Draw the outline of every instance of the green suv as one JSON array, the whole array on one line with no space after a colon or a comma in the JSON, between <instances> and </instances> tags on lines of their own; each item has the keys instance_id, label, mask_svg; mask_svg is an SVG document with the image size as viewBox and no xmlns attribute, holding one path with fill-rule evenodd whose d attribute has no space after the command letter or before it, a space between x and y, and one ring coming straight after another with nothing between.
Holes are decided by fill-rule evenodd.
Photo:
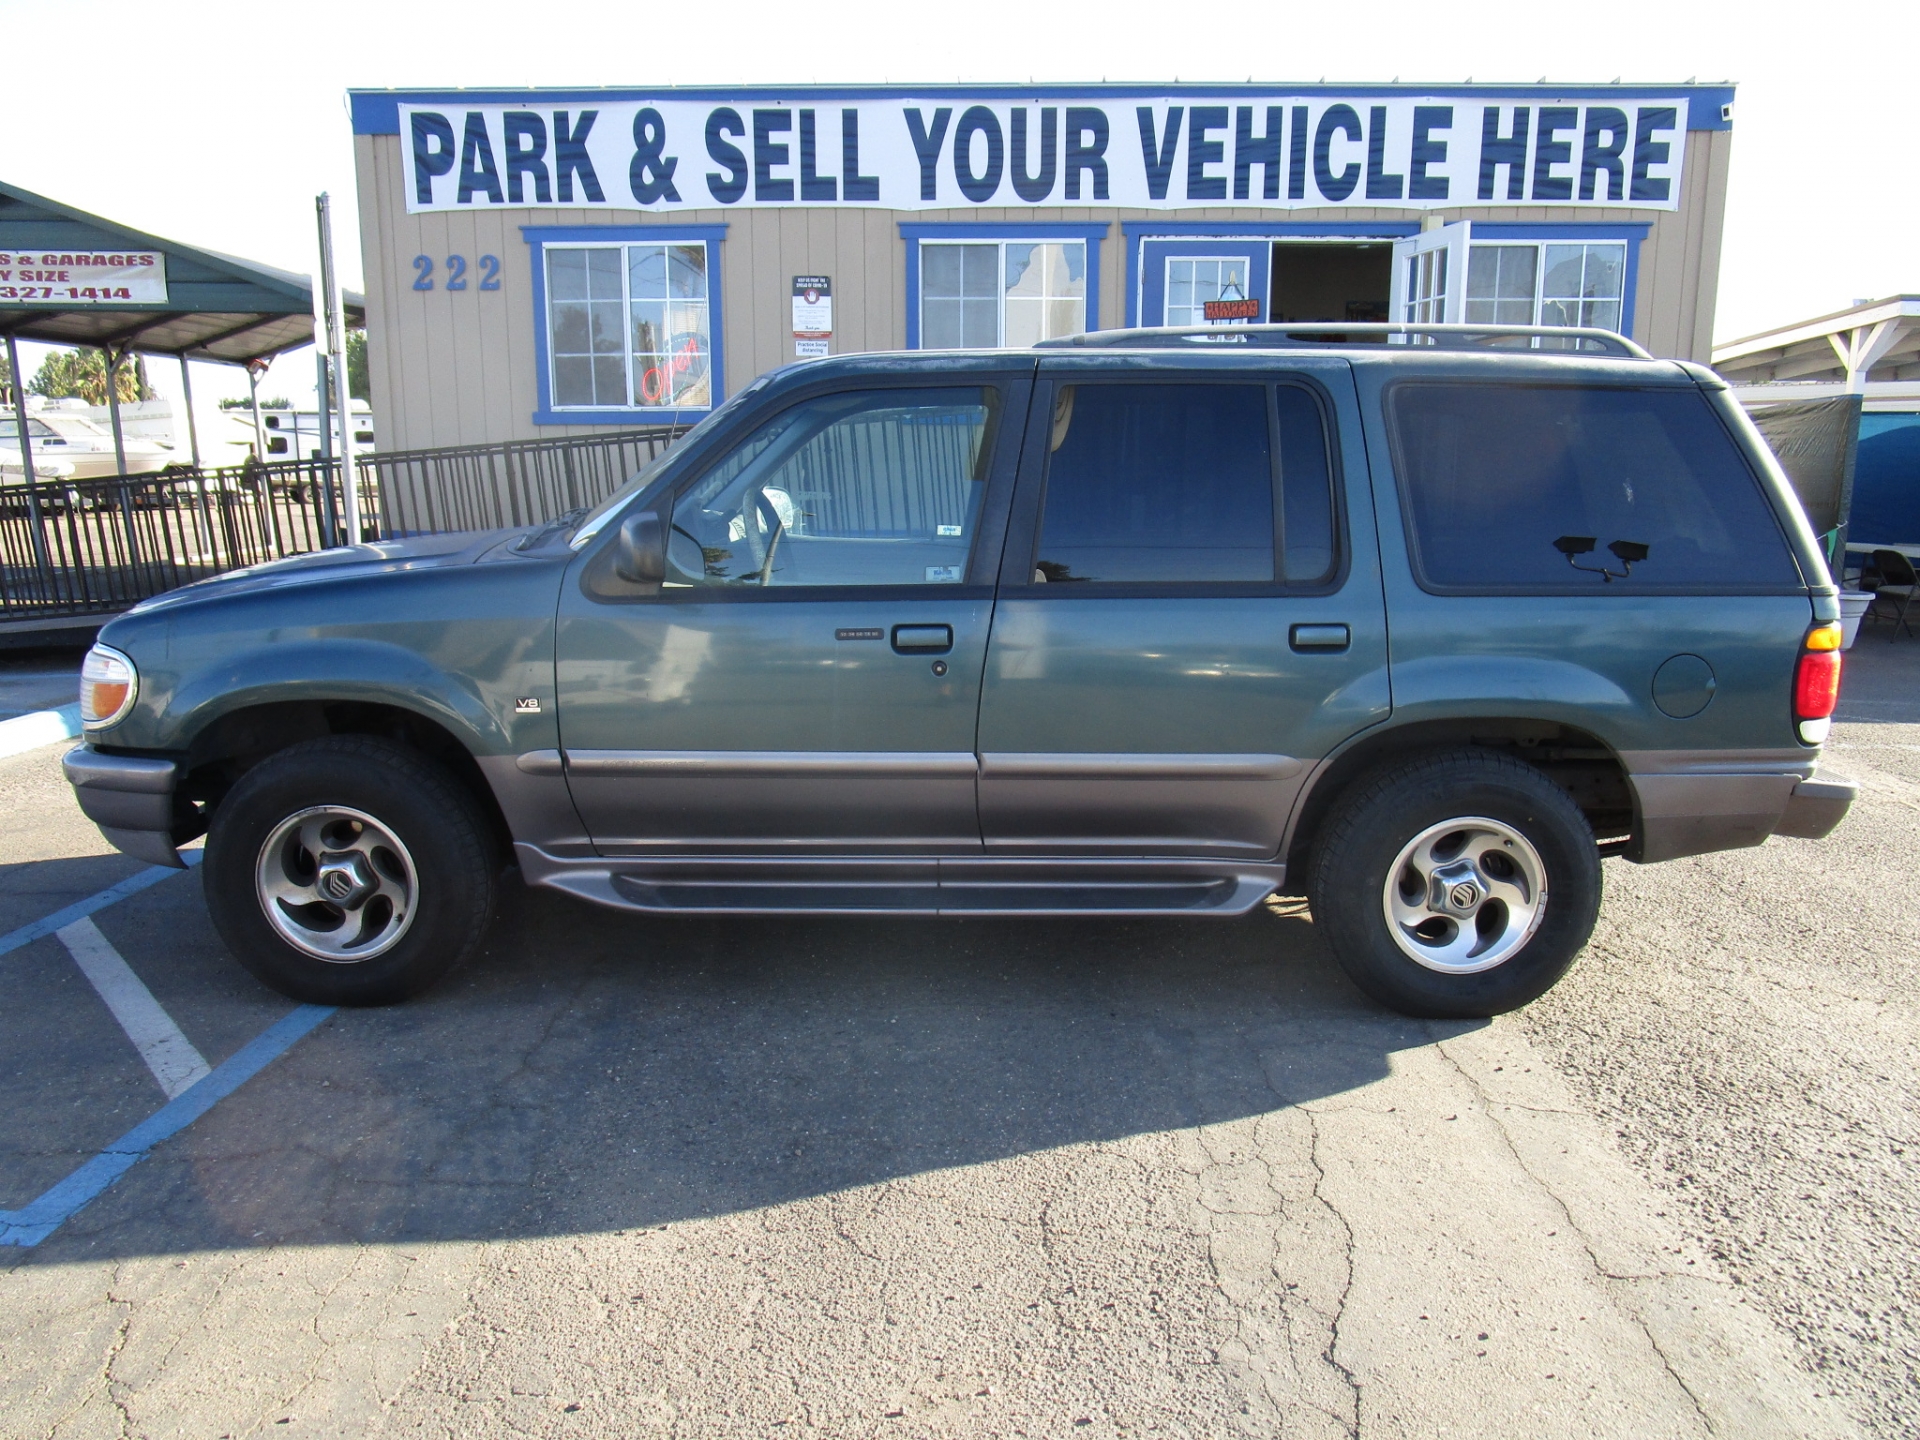
<instances>
[{"instance_id":1,"label":"green suv","mask_svg":"<svg viewBox=\"0 0 1920 1440\"><path fill-rule=\"evenodd\" d=\"M1030 350L859 355L808 362L759 378L595 511L512 532L433 536L307 555L199 583L147 602L107 625L82 677L87 742L65 760L82 808L123 851L163 865L205 831L204 888L220 933L256 976L304 1001L380 1004L421 992L480 942L502 870L612 908L653 913L1241 916L1275 893L1304 894L1340 965L1372 997L1413 1015L1484 1016L1532 1001L1566 972L1596 923L1603 856L1644 863L1832 830L1855 788L1815 773L1839 682L1837 595L1812 533L1767 447L1714 375L1598 332L1344 326L1105 332Z\"/></svg>"}]
</instances>

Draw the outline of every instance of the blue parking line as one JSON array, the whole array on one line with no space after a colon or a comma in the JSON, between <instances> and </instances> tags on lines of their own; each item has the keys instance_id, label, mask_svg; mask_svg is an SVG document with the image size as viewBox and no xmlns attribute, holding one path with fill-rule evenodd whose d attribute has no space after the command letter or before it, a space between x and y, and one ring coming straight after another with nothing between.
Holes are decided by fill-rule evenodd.
<instances>
[{"instance_id":1,"label":"blue parking line","mask_svg":"<svg viewBox=\"0 0 1920 1440\"><path fill-rule=\"evenodd\" d=\"M335 1006L302 1005L263 1032L199 1081L21 1209L0 1212L0 1245L28 1248L38 1245L162 1142L180 1132L278 1058L334 1012ZM0 936L0 955L11 951L144 890L181 871L156 865L36 922ZM188 851L181 857L190 865L199 862L201 851Z\"/></svg>"},{"instance_id":2,"label":"blue parking line","mask_svg":"<svg viewBox=\"0 0 1920 1440\"><path fill-rule=\"evenodd\" d=\"M103 891L68 906L42 919L0 936L0 956L47 936L83 917L93 914L181 872L170 867L152 866ZM189 866L198 864L204 852L200 850L180 851L182 860Z\"/></svg>"},{"instance_id":3,"label":"blue parking line","mask_svg":"<svg viewBox=\"0 0 1920 1440\"><path fill-rule=\"evenodd\" d=\"M0 1211L0 1246L34 1247L111 1185L158 1144L181 1131L279 1057L334 1012L335 1006L302 1005L265 1031L201 1080L19 1211Z\"/></svg>"}]
</instances>

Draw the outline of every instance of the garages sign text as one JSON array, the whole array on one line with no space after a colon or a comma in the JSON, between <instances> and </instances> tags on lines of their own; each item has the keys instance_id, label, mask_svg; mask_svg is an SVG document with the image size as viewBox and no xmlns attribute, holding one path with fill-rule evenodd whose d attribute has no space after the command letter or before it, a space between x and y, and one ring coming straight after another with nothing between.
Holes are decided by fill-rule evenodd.
<instances>
[{"instance_id":1,"label":"garages sign text","mask_svg":"<svg viewBox=\"0 0 1920 1440\"><path fill-rule=\"evenodd\" d=\"M1098 204L1155 209L1236 204L1278 209L1344 206L1431 208L1489 203L1677 209L1687 118L1686 97L1601 104L1275 96L1250 103L1198 104L1170 99L1100 104L890 100L808 105L626 101L399 107L408 211L541 207L661 211L757 206L866 206L903 210Z\"/></svg>"},{"instance_id":2,"label":"garages sign text","mask_svg":"<svg viewBox=\"0 0 1920 1440\"><path fill-rule=\"evenodd\" d=\"M168 295L163 252L83 252L49 249L0 253L0 303L25 303L67 306L98 304L166 303Z\"/></svg>"}]
</instances>

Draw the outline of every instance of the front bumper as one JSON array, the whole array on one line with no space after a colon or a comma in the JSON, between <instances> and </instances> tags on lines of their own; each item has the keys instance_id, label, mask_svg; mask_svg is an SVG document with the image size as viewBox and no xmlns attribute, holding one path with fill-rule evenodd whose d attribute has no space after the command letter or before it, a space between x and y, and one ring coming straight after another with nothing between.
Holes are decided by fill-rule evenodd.
<instances>
[{"instance_id":1,"label":"front bumper","mask_svg":"<svg viewBox=\"0 0 1920 1440\"><path fill-rule=\"evenodd\" d=\"M83 812L99 827L104 837L119 850L153 864L185 869L175 842L175 793L180 767L171 760L104 754L82 745L68 752L61 763Z\"/></svg>"}]
</instances>

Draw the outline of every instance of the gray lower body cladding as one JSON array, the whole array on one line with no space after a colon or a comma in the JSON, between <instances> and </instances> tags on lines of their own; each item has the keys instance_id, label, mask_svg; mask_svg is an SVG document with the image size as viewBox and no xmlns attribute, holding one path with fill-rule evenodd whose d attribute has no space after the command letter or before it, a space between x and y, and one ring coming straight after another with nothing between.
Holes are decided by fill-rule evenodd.
<instances>
[{"instance_id":1,"label":"gray lower body cladding","mask_svg":"<svg viewBox=\"0 0 1920 1440\"><path fill-rule=\"evenodd\" d=\"M1626 856L1639 863L1652 863L1715 851L1757 846L1774 834L1821 839L1841 823L1858 790L1850 779L1815 775L1816 758L1802 751L1715 752L1648 751L1623 753L1637 805L1635 836Z\"/></svg>"},{"instance_id":2,"label":"gray lower body cladding","mask_svg":"<svg viewBox=\"0 0 1920 1440\"><path fill-rule=\"evenodd\" d=\"M177 852L175 802L179 766L171 760L107 754L80 745L63 756L63 769L83 812L99 827L104 837L120 851L153 864L185 868Z\"/></svg>"}]
</instances>

